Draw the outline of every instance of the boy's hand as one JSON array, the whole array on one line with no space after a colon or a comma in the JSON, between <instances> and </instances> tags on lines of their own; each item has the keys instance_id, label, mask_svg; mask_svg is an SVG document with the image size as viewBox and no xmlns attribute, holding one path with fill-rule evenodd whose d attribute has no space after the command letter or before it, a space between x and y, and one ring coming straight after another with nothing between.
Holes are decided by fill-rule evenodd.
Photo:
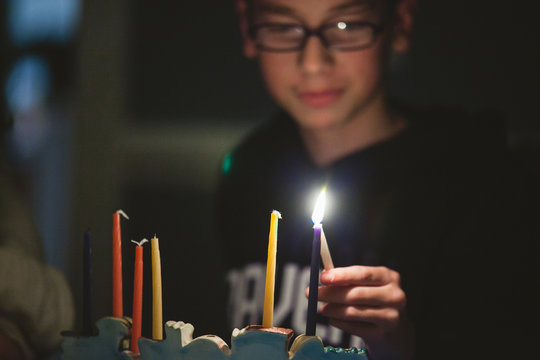
<instances>
[{"instance_id":1,"label":"boy's hand","mask_svg":"<svg viewBox=\"0 0 540 360\"><path fill-rule=\"evenodd\" d=\"M330 318L330 324L347 332L362 337L373 355L377 358L385 358L388 352L398 352L401 357L411 351L412 341L411 329L403 314L406 304L406 296L400 285L400 274L385 267L351 266L323 271L319 280L324 286L319 287L319 301L323 302L319 312Z\"/></svg>"}]
</instances>

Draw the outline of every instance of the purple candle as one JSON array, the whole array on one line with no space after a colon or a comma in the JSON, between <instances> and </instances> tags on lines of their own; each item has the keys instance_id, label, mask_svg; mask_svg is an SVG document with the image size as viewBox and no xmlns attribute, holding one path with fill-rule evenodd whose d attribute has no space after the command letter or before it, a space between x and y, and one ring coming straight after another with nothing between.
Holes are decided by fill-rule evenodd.
<instances>
[{"instance_id":1,"label":"purple candle","mask_svg":"<svg viewBox=\"0 0 540 360\"><path fill-rule=\"evenodd\" d=\"M89 230L84 231L83 261L83 331L85 335L91 335L93 331L92 330L92 278L91 253L91 234Z\"/></svg>"},{"instance_id":2,"label":"purple candle","mask_svg":"<svg viewBox=\"0 0 540 360\"><path fill-rule=\"evenodd\" d=\"M316 203L312 216L314 232L312 247L311 265L310 274L308 305L306 327L306 335L311 336L316 336L316 320L318 300L318 295L319 275L321 259L321 241L322 221L326 198L326 186L321 191Z\"/></svg>"},{"instance_id":3,"label":"purple candle","mask_svg":"<svg viewBox=\"0 0 540 360\"><path fill-rule=\"evenodd\" d=\"M316 224L314 227L314 234L312 248L310 278L309 288L308 309L306 327L306 335L311 336L315 336L316 332L316 319L318 299L319 272L320 268L320 258L321 236L321 224Z\"/></svg>"}]
</instances>

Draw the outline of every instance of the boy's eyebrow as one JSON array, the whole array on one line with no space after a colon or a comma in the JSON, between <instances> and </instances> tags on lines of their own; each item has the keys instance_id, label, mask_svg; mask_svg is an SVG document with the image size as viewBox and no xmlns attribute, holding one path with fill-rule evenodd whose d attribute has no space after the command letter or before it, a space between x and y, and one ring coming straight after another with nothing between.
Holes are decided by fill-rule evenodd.
<instances>
[{"instance_id":1,"label":"boy's eyebrow","mask_svg":"<svg viewBox=\"0 0 540 360\"><path fill-rule=\"evenodd\" d=\"M286 6L278 4L273 3L274 2L267 2L262 2L256 5L257 12L261 12L277 14L289 15L294 14L294 10Z\"/></svg>"},{"instance_id":2,"label":"boy's eyebrow","mask_svg":"<svg viewBox=\"0 0 540 360\"><path fill-rule=\"evenodd\" d=\"M371 0L351 0L335 6L330 9L331 12L337 12L345 10L348 10L352 8L359 8L359 10L371 10L375 8L376 8L376 6L375 1Z\"/></svg>"},{"instance_id":3,"label":"boy's eyebrow","mask_svg":"<svg viewBox=\"0 0 540 360\"><path fill-rule=\"evenodd\" d=\"M371 10L376 7L374 0L349 0L351 1L346 1L331 8L330 11L332 13L340 12L340 11L358 8L358 10ZM274 14L287 15L296 15L295 10L289 7L269 1L263 1L257 4L257 12L261 12Z\"/></svg>"}]
</instances>

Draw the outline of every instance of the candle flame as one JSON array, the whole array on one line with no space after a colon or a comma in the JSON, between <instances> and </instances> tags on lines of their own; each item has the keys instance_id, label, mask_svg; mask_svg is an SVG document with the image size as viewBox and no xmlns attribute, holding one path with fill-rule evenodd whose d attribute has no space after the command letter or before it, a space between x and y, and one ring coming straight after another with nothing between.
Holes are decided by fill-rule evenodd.
<instances>
[{"instance_id":1,"label":"candle flame","mask_svg":"<svg viewBox=\"0 0 540 360\"><path fill-rule=\"evenodd\" d=\"M326 187L323 187L317 199L317 201L314 210L312 214L312 220L314 225L317 225L321 223L324 215L324 211L326 200Z\"/></svg>"}]
</instances>

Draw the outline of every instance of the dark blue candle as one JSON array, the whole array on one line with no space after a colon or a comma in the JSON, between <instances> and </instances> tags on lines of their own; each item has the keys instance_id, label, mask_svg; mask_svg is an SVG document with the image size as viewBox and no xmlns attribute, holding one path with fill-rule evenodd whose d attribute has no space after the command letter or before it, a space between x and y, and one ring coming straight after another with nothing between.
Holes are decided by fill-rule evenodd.
<instances>
[{"instance_id":1,"label":"dark blue candle","mask_svg":"<svg viewBox=\"0 0 540 360\"><path fill-rule=\"evenodd\" d=\"M91 254L91 234L89 230L84 231L83 263L83 330L84 334L88 335L92 334L92 307L92 277Z\"/></svg>"},{"instance_id":2,"label":"dark blue candle","mask_svg":"<svg viewBox=\"0 0 540 360\"><path fill-rule=\"evenodd\" d=\"M321 242L322 222L326 199L326 187L323 187L316 202L315 208L312 215L314 234L312 246L310 277L308 302L308 306L306 326L306 335L311 336L316 336L316 320L318 300L318 295L319 275L321 259Z\"/></svg>"},{"instance_id":3,"label":"dark blue candle","mask_svg":"<svg viewBox=\"0 0 540 360\"><path fill-rule=\"evenodd\" d=\"M306 327L306 335L311 336L315 336L316 332L316 319L318 299L319 272L320 268L320 259L321 237L321 224L316 224L314 227L314 234L312 248L310 278L309 288L308 307Z\"/></svg>"}]
</instances>

